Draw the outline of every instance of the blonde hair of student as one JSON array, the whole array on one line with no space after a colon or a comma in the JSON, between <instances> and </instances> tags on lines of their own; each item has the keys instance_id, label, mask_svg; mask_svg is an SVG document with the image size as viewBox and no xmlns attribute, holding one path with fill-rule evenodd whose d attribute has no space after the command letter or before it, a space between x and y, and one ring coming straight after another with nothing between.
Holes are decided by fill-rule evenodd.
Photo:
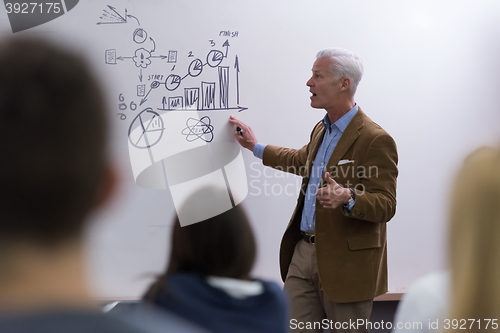
<instances>
[{"instance_id":1,"label":"blonde hair of student","mask_svg":"<svg viewBox=\"0 0 500 333\"><path fill-rule=\"evenodd\" d=\"M484 147L476 151L467 158L456 180L452 197L450 220L449 250L450 266L452 271L451 296L449 319L456 319L449 331L461 331L460 326L483 332L492 331L497 332L499 327L495 327L494 321L500 326L500 177L500 149ZM476 320L471 328L472 319Z\"/></svg>"}]
</instances>

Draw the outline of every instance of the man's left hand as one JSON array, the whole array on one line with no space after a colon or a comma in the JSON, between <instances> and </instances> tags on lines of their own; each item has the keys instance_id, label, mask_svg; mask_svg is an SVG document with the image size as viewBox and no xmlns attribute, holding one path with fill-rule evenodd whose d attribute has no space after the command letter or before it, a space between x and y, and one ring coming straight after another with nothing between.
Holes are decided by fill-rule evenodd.
<instances>
[{"instance_id":1,"label":"man's left hand","mask_svg":"<svg viewBox=\"0 0 500 333\"><path fill-rule=\"evenodd\" d=\"M327 184L325 187L319 188L316 194L317 199L323 207L329 209L334 209L348 202L351 196L351 192L348 188L344 188L340 185L333 179L330 177L330 173L326 172L324 176L325 180Z\"/></svg>"}]
</instances>

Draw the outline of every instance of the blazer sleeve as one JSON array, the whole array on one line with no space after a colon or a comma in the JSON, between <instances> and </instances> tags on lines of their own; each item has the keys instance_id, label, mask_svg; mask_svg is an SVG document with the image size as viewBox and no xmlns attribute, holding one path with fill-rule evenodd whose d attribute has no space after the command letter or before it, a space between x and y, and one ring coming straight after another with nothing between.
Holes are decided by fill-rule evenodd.
<instances>
[{"instance_id":1,"label":"blazer sleeve","mask_svg":"<svg viewBox=\"0 0 500 333\"><path fill-rule=\"evenodd\" d=\"M263 158L263 164L270 167L286 172L295 174L301 176L307 176L306 168L306 164L308 153L308 145L303 146L301 149L297 149L285 148L271 145L267 145L264 151Z\"/></svg>"},{"instance_id":2,"label":"blazer sleeve","mask_svg":"<svg viewBox=\"0 0 500 333\"><path fill-rule=\"evenodd\" d=\"M356 197L356 202L349 216L355 218L372 222L383 223L387 222L395 215L396 209L396 181L398 173L397 163L398 159L396 144L390 135L386 133L377 136L372 140L363 159L363 172L360 176L360 183L355 185Z\"/></svg>"},{"instance_id":3,"label":"blazer sleeve","mask_svg":"<svg viewBox=\"0 0 500 333\"><path fill-rule=\"evenodd\" d=\"M267 145L263 154L263 165L271 167L286 172L295 174L304 177L309 177L308 170L307 170L311 161L307 160L310 156L310 148L315 140L319 140L318 138L322 135L321 130L322 122L318 122L311 133L310 138L310 142L299 149L293 149L270 145Z\"/></svg>"}]
</instances>

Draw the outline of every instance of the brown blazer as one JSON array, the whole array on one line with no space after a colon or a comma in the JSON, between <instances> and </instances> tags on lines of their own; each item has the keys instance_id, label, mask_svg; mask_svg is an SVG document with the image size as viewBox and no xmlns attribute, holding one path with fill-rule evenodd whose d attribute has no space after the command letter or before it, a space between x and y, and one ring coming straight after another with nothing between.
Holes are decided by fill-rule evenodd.
<instances>
[{"instance_id":1,"label":"brown blazer","mask_svg":"<svg viewBox=\"0 0 500 333\"><path fill-rule=\"evenodd\" d=\"M396 145L391 136L367 116L359 108L351 123L347 126L330 158L327 168L339 185L356 189L356 203L349 216L345 215L342 208L325 209L316 201L316 242L317 262L320 279L325 292L332 301L341 303L368 300L387 292L387 260L386 223L394 216L396 208L396 179L398 174L397 163L398 159ZM302 186L296 207L282 239L280 251L280 268L283 281L286 277L296 243L301 239L300 226L305 193L309 181L308 170L310 170L325 131L321 121L316 124L311 134L309 143L300 149L291 149L268 145L264 150L263 159L264 165L294 173L303 177Z\"/></svg>"}]
</instances>

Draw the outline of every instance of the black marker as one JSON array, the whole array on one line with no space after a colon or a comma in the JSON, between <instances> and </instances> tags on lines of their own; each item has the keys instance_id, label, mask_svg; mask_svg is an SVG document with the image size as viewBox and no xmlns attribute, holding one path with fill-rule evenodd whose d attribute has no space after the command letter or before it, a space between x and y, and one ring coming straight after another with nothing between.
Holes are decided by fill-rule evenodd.
<instances>
[{"instance_id":1,"label":"black marker","mask_svg":"<svg viewBox=\"0 0 500 333\"><path fill-rule=\"evenodd\" d=\"M241 137L243 134L242 129L239 127L237 127L236 130Z\"/></svg>"}]
</instances>

